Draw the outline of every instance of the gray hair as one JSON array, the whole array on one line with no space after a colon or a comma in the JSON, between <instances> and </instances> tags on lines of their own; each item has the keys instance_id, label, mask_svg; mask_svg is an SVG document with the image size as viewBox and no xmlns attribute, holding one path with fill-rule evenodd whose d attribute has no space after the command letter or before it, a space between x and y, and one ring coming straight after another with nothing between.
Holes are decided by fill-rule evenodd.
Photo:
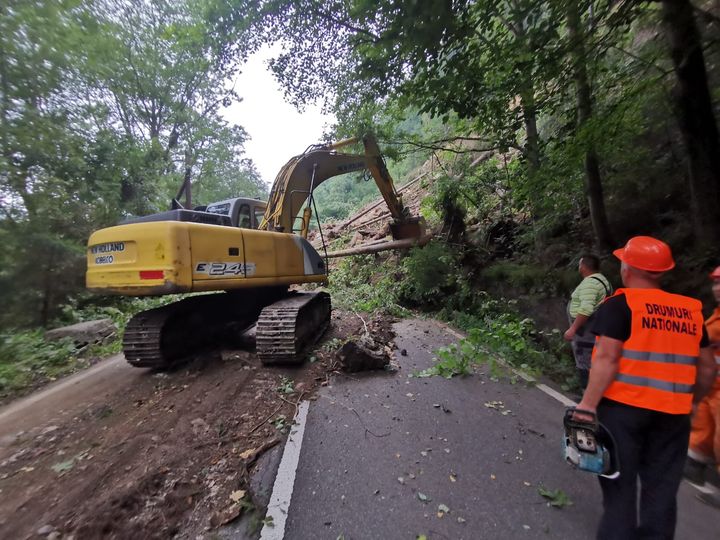
<instances>
[{"instance_id":1,"label":"gray hair","mask_svg":"<svg viewBox=\"0 0 720 540\"><path fill-rule=\"evenodd\" d=\"M638 277L651 281L655 282L659 282L666 272L657 272L649 271L637 268L630 265L623 261L621 263L621 270L625 269Z\"/></svg>"}]
</instances>

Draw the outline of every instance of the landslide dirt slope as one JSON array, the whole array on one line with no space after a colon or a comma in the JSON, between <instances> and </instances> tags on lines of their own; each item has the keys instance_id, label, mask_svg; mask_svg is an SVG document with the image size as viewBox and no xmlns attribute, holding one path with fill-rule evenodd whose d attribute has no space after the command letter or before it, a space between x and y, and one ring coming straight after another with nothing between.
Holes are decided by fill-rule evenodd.
<instances>
[{"instance_id":1,"label":"landslide dirt slope","mask_svg":"<svg viewBox=\"0 0 720 540\"><path fill-rule=\"evenodd\" d=\"M355 247L390 236L390 223L392 219L389 211L381 196L362 207L349 218L344 221L323 225L323 233L328 252L346 248ZM419 216L421 205L431 192L432 183L439 177L460 174L454 171L458 163L462 161L463 151L473 158L469 167L475 167L496 155L493 151L473 150L470 141L455 146L456 153L441 162L437 156L428 159L423 165L412 172L410 180L397 188L403 203L409 210L411 215ZM318 231L312 231L309 237L314 246L322 254L322 240ZM462 165L460 170L466 170Z\"/></svg>"},{"instance_id":2,"label":"landslide dirt slope","mask_svg":"<svg viewBox=\"0 0 720 540\"><path fill-rule=\"evenodd\" d=\"M364 322L355 315L335 311L331 327L313 354L317 360L296 368L264 368L253 353L242 351L225 351L204 355L173 371L161 373L148 372L129 387L120 380L116 391L95 396L77 405L77 412L72 418L26 428L0 456L0 538L21 539L45 535L54 538L192 538L209 536L217 525L237 515L240 509L229 496L247 488L256 457L282 440L295 411L294 403L312 396L313 390L327 381L329 373L335 369L333 350L346 338L364 333ZM391 323L382 321L368 326L379 331ZM291 378L292 392L278 390ZM243 500L252 502L252 494L248 492Z\"/></svg>"},{"instance_id":3,"label":"landslide dirt slope","mask_svg":"<svg viewBox=\"0 0 720 540\"><path fill-rule=\"evenodd\" d=\"M342 244L346 247L353 247L361 245L369 241L382 239L390 235L390 229L389 225L392 219L387 206L382 198L378 197L377 199L365 205L346 220L325 225L323 229L324 238L327 243L328 252L333 251ZM433 171L421 172L405 185L401 186L398 190L402 197L403 204L407 207L412 215L420 215L420 207L423 200L427 195L427 182L431 181ZM312 231L309 237L312 244L322 254L322 241L318 231ZM349 237L349 241L345 240Z\"/></svg>"}]
</instances>

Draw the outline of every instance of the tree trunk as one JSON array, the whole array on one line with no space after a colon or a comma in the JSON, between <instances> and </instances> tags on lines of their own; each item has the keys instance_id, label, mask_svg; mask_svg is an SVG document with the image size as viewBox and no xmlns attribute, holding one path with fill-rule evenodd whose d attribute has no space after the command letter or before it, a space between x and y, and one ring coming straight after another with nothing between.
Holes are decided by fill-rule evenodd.
<instances>
[{"instance_id":1,"label":"tree trunk","mask_svg":"<svg viewBox=\"0 0 720 540\"><path fill-rule=\"evenodd\" d=\"M43 287L42 300L40 308L40 323L43 328L47 327L50 317L50 311L52 303L53 289L53 282L52 269L54 266L54 255L51 251L49 255L49 260L43 269Z\"/></svg>"},{"instance_id":2,"label":"tree trunk","mask_svg":"<svg viewBox=\"0 0 720 540\"><path fill-rule=\"evenodd\" d=\"M669 43L676 76L674 96L678 122L688 156L690 193L693 223L697 242L716 245L720 237L720 151L717 127L710 96L700 36L693 13L693 7L689 0L662 0L662 17Z\"/></svg>"},{"instance_id":3,"label":"tree trunk","mask_svg":"<svg viewBox=\"0 0 720 540\"><path fill-rule=\"evenodd\" d=\"M188 209L192 209L192 189L191 184L192 172L192 168L190 165L186 165L185 169L184 178L181 190L181 192L184 192L185 198L184 207Z\"/></svg>"},{"instance_id":4,"label":"tree trunk","mask_svg":"<svg viewBox=\"0 0 720 540\"><path fill-rule=\"evenodd\" d=\"M523 118L525 126L526 134L525 155L528 161L529 173L532 177L540 170L540 161L539 138L537 127L537 115L534 97L534 92L530 83L530 90L521 95Z\"/></svg>"},{"instance_id":5,"label":"tree trunk","mask_svg":"<svg viewBox=\"0 0 720 540\"><path fill-rule=\"evenodd\" d=\"M528 163L528 179L534 190L537 188L538 178L538 174L541 166L540 159L539 137L537 127L537 115L534 96L534 90L531 83L527 83L530 90L521 94L523 117L526 133L525 156ZM539 227L535 226L533 229L535 250L539 252L543 249L545 242L544 238L540 231ZM539 218L539 213L535 202L531 200L529 203L530 211L533 222L537 222Z\"/></svg>"},{"instance_id":6,"label":"tree trunk","mask_svg":"<svg viewBox=\"0 0 720 540\"><path fill-rule=\"evenodd\" d=\"M9 158L11 153L7 145L5 132L8 128L8 116L10 100L8 75L7 68L7 54L4 42L5 37L0 35L0 151L5 158ZM5 17L5 12L4 8L0 7L0 17Z\"/></svg>"},{"instance_id":7,"label":"tree trunk","mask_svg":"<svg viewBox=\"0 0 720 540\"><path fill-rule=\"evenodd\" d=\"M587 73L586 62L585 42L577 0L569 0L567 8L567 23L571 46L571 52L577 97L577 109L578 131L581 131L592 116L592 93ZM607 218L604 201L601 175L599 165L599 160L592 141L585 148L585 189L589 207L592 228L599 248L602 252L607 252L614 246Z\"/></svg>"}]
</instances>

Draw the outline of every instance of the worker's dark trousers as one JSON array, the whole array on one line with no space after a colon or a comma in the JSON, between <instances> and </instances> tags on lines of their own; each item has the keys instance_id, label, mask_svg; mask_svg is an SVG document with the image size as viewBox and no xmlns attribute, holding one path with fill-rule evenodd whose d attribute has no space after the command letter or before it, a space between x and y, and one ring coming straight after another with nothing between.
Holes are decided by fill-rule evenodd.
<instances>
[{"instance_id":1,"label":"worker's dark trousers","mask_svg":"<svg viewBox=\"0 0 720 540\"><path fill-rule=\"evenodd\" d=\"M603 499L604 512L597 534L598 540L670 539L674 537L677 509L676 498L687 452L690 428L689 415L672 415L626 405L603 398L598 407L598 419L614 436L619 456L621 474L619 478L612 480L600 477ZM640 482L639 522L637 508L638 477Z\"/></svg>"}]
</instances>

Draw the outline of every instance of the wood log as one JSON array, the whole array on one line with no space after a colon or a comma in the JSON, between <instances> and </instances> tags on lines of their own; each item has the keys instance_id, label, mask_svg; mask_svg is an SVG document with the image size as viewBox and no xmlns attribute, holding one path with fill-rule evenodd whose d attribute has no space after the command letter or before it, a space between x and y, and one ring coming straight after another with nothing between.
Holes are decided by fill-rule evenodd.
<instances>
[{"instance_id":1,"label":"wood log","mask_svg":"<svg viewBox=\"0 0 720 540\"><path fill-rule=\"evenodd\" d=\"M356 255L360 254L375 253L388 250L399 249L409 249L416 246L425 246L432 238L432 234L428 234L422 237L368 244L348 249L327 253L327 258L335 258Z\"/></svg>"}]
</instances>

